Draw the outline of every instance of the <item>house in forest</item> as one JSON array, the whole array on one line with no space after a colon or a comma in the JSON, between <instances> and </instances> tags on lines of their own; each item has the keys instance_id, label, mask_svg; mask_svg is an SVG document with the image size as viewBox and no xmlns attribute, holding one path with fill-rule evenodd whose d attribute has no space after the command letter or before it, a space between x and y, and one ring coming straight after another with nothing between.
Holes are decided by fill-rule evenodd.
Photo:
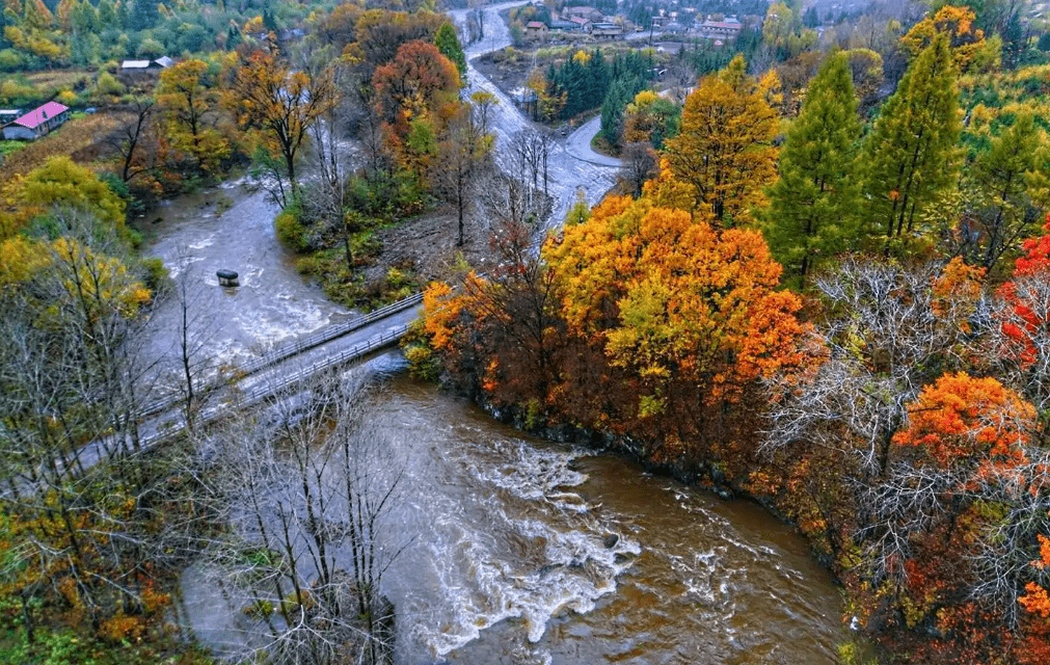
<instances>
[{"instance_id":1,"label":"house in forest","mask_svg":"<svg viewBox=\"0 0 1050 665\"><path fill-rule=\"evenodd\" d=\"M163 56L154 60L123 60L120 68L122 73L133 73L162 70L171 67L175 62L170 56Z\"/></svg>"},{"instance_id":2,"label":"house in forest","mask_svg":"<svg viewBox=\"0 0 1050 665\"><path fill-rule=\"evenodd\" d=\"M69 117L69 108L59 103L51 101L23 115L4 125L2 131L4 140L34 140L43 136L64 123Z\"/></svg>"}]
</instances>

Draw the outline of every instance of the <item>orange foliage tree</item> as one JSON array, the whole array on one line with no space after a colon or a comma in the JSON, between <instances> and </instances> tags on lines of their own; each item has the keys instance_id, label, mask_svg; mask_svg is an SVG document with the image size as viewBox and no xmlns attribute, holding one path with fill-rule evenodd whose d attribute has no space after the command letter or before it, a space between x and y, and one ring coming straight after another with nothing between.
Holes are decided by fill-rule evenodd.
<instances>
[{"instance_id":1,"label":"orange foliage tree","mask_svg":"<svg viewBox=\"0 0 1050 665\"><path fill-rule=\"evenodd\" d=\"M1018 623L1016 611L1037 541L1031 518L1047 505L1046 483L1040 480L1046 457L1030 445L1036 422L1036 410L1018 394L991 377L979 378L961 372L940 377L908 405L908 424L893 437L893 462L886 478L867 493L869 525L858 534L875 582L868 610L877 621L887 623L884 634L897 637L918 661L932 663L987 663L1009 652Z\"/></svg>"},{"instance_id":2,"label":"orange foliage tree","mask_svg":"<svg viewBox=\"0 0 1050 665\"><path fill-rule=\"evenodd\" d=\"M375 111L383 122L385 141L400 166L414 173L419 180L425 180L438 151L438 137L444 122L456 112L460 80L455 65L432 44L418 41L401 44L394 59L376 69L372 78L375 95Z\"/></svg>"},{"instance_id":3,"label":"orange foliage tree","mask_svg":"<svg viewBox=\"0 0 1050 665\"><path fill-rule=\"evenodd\" d=\"M433 344L456 374L475 377L470 385L492 401L528 409L530 417L577 424L588 429L626 434L655 447L650 451L666 460L685 458L703 461L734 424L734 405L757 394L758 381L775 373L795 371L809 359L800 346L808 327L795 318L801 304L796 295L776 290L780 273L759 233L747 230L719 231L681 211L656 207L649 200L612 196L595 208L589 219L566 228L562 236L548 241L542 252L543 264L534 266L524 248L485 282L472 277L458 295L436 286L428 292L427 329Z\"/></svg>"},{"instance_id":4,"label":"orange foliage tree","mask_svg":"<svg viewBox=\"0 0 1050 665\"><path fill-rule=\"evenodd\" d=\"M943 33L949 36L952 55L955 65L965 72L974 60L977 54L985 45L984 31L975 26L976 15L970 7L946 4L931 16L926 17L914 25L901 39L901 44L913 58L931 44L937 34Z\"/></svg>"}]
</instances>

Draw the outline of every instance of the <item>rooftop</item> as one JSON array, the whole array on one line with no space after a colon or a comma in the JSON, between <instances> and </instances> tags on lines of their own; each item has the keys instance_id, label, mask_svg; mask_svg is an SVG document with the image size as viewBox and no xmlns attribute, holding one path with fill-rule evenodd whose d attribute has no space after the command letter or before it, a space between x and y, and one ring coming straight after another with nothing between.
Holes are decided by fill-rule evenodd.
<instances>
[{"instance_id":1,"label":"rooftop","mask_svg":"<svg viewBox=\"0 0 1050 665\"><path fill-rule=\"evenodd\" d=\"M68 111L68 107L56 102L49 102L14 120L13 123L30 129L34 129L49 119Z\"/></svg>"}]
</instances>

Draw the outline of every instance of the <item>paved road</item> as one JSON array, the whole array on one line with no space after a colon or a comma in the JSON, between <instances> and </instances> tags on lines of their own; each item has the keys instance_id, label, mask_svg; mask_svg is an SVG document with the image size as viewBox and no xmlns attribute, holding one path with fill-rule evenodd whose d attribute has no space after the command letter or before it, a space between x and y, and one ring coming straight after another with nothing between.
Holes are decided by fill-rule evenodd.
<instances>
[{"instance_id":1,"label":"paved road","mask_svg":"<svg viewBox=\"0 0 1050 665\"><path fill-rule=\"evenodd\" d=\"M588 203L594 206L615 184L619 161L596 154L589 150L590 139L598 129L587 123L564 141L559 141L550 154L548 163L550 194L554 199L553 212L544 225L544 231L560 228L568 211L575 201L578 192L582 192ZM503 48L511 44L510 32L498 12L528 3L519 1L484 7L484 38L470 45L465 49L468 60L467 91L485 90L495 95L499 102L495 110L493 126L497 139L497 163L503 163L510 158L503 150L512 136L518 131L535 127L496 85L478 72L470 61L485 53ZM450 13L461 29L461 34L465 34L466 10L457 10ZM570 145L577 146L586 145L587 149L566 149ZM592 153L596 159L585 158Z\"/></svg>"},{"instance_id":2,"label":"paved road","mask_svg":"<svg viewBox=\"0 0 1050 665\"><path fill-rule=\"evenodd\" d=\"M617 168L621 167L621 160L595 152L591 147L592 140L597 135L601 128L601 117L599 114L582 125L566 139L565 146L567 152L573 157L581 161L596 165Z\"/></svg>"}]
</instances>

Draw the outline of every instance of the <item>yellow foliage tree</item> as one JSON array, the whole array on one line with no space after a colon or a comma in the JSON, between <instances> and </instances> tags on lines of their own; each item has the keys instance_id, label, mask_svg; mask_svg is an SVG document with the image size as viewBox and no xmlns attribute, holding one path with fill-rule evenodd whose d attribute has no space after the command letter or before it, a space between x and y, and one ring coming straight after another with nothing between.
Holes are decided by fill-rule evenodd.
<instances>
[{"instance_id":1,"label":"yellow foliage tree","mask_svg":"<svg viewBox=\"0 0 1050 665\"><path fill-rule=\"evenodd\" d=\"M698 211L710 214L714 224L726 227L748 223L752 220L750 210L766 204L763 188L776 181L777 148L772 144L779 128L777 115L770 103L770 97L776 94L775 80L765 78L761 84L745 74L745 61L738 55L728 67L717 75L704 76L699 86L687 99L682 116L680 135L666 142L667 163L675 179L687 183L695 189L695 205Z\"/></svg>"}]
</instances>

